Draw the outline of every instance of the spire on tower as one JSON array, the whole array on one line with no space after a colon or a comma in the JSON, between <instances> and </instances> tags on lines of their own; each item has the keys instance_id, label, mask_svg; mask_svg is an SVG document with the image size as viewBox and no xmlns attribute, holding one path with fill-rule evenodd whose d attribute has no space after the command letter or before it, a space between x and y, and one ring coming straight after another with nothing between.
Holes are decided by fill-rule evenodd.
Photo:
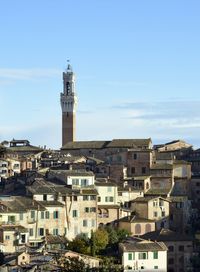
<instances>
[{"instance_id":1,"label":"spire on tower","mask_svg":"<svg viewBox=\"0 0 200 272\"><path fill-rule=\"evenodd\" d=\"M68 63L66 71L69 72L73 72L72 69L72 67L70 63L70 59L67 59L67 63Z\"/></svg>"}]
</instances>

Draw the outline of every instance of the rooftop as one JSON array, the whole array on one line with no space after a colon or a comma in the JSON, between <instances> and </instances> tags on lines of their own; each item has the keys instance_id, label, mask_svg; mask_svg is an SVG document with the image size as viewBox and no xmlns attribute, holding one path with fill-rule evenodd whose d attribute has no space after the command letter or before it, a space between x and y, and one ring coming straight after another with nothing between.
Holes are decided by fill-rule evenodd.
<instances>
[{"instance_id":1,"label":"rooftop","mask_svg":"<svg viewBox=\"0 0 200 272\"><path fill-rule=\"evenodd\" d=\"M105 147L110 141L77 141L73 142L69 142L61 148L62 150L75 149L101 149Z\"/></svg>"},{"instance_id":2,"label":"rooftop","mask_svg":"<svg viewBox=\"0 0 200 272\"><path fill-rule=\"evenodd\" d=\"M173 169L173 165L171 164L164 164L156 163L158 164L153 164L150 169L153 170L172 170Z\"/></svg>"},{"instance_id":3,"label":"rooftop","mask_svg":"<svg viewBox=\"0 0 200 272\"><path fill-rule=\"evenodd\" d=\"M135 252L152 251L167 251L167 249L166 245L162 242L153 241L145 240L141 238L135 237L129 237L125 242L121 243L120 244L121 249L122 247L123 252Z\"/></svg>"},{"instance_id":4,"label":"rooftop","mask_svg":"<svg viewBox=\"0 0 200 272\"><path fill-rule=\"evenodd\" d=\"M111 141L82 141L70 142L63 146L62 149L63 150L76 149L94 149L113 148L143 148L147 149L151 147L151 142L152 144L151 138L146 138L148 139L114 139Z\"/></svg>"},{"instance_id":5,"label":"rooftop","mask_svg":"<svg viewBox=\"0 0 200 272\"><path fill-rule=\"evenodd\" d=\"M147 233L143 235L142 234L142 238L147 239L159 241L164 241L162 242L169 241L192 241L193 239L193 237L189 235L184 234L177 232L175 232L171 230L162 228L163 229Z\"/></svg>"}]
</instances>

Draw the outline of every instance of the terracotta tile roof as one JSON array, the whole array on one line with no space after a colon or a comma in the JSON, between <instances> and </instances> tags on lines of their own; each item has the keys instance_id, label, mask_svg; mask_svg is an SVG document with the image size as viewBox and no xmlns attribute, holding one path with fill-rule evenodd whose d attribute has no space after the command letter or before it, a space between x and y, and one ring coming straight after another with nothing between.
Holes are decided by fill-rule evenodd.
<instances>
[{"instance_id":1,"label":"terracotta tile roof","mask_svg":"<svg viewBox=\"0 0 200 272\"><path fill-rule=\"evenodd\" d=\"M158 189L149 189L145 194L145 196L165 196L169 194L171 190L172 189L166 188L160 188Z\"/></svg>"},{"instance_id":2,"label":"terracotta tile roof","mask_svg":"<svg viewBox=\"0 0 200 272\"><path fill-rule=\"evenodd\" d=\"M162 242L150 241L139 238L133 237L130 238L125 241L126 242L120 243L120 247L122 248L123 252L136 252L153 251L167 251L167 249L166 245Z\"/></svg>"},{"instance_id":3,"label":"terracotta tile roof","mask_svg":"<svg viewBox=\"0 0 200 272\"><path fill-rule=\"evenodd\" d=\"M109 148L127 148L145 148L143 147L149 148L151 144L151 138L147 138L149 139L114 139L106 146Z\"/></svg>"},{"instance_id":4,"label":"terracotta tile roof","mask_svg":"<svg viewBox=\"0 0 200 272\"><path fill-rule=\"evenodd\" d=\"M147 233L141 236L144 240L145 239L149 240L147 239L153 240L166 242L164 241L192 241L193 239L193 237L192 236L177 232L171 231L173 230L165 229L163 227L163 229Z\"/></svg>"},{"instance_id":5,"label":"terracotta tile roof","mask_svg":"<svg viewBox=\"0 0 200 272\"><path fill-rule=\"evenodd\" d=\"M75 142L70 142L65 145L61 148L62 150L77 149L101 149L105 147L110 141L77 141Z\"/></svg>"}]
</instances>

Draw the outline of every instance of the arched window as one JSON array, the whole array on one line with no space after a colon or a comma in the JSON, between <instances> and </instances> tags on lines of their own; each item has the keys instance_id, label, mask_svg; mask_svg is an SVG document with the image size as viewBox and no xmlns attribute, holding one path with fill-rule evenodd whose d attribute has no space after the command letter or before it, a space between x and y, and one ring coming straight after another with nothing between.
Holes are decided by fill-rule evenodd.
<instances>
[{"instance_id":1,"label":"arched window","mask_svg":"<svg viewBox=\"0 0 200 272\"><path fill-rule=\"evenodd\" d=\"M135 227L135 234L141 234L141 225L140 224L136 224Z\"/></svg>"},{"instance_id":2,"label":"arched window","mask_svg":"<svg viewBox=\"0 0 200 272\"><path fill-rule=\"evenodd\" d=\"M151 232L151 224L146 224L145 227L145 231L146 233Z\"/></svg>"}]
</instances>

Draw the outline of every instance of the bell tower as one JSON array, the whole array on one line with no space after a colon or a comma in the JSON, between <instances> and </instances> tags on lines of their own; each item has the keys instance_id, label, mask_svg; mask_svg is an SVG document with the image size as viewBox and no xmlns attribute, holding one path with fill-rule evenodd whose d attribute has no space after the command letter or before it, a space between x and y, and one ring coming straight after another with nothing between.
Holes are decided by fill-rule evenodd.
<instances>
[{"instance_id":1,"label":"bell tower","mask_svg":"<svg viewBox=\"0 0 200 272\"><path fill-rule=\"evenodd\" d=\"M65 72L63 72L63 91L60 95L60 100L62 111L62 146L69 142L75 141L76 118L77 97L75 91L75 75L70 64L69 63Z\"/></svg>"}]
</instances>

